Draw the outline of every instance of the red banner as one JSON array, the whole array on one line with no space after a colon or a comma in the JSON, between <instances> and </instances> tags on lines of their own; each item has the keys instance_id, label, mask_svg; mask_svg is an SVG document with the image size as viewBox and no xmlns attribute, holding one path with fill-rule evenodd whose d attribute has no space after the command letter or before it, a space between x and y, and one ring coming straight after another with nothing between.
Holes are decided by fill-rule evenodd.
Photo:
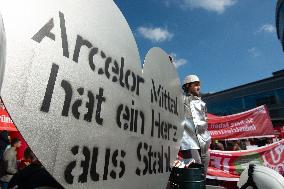
<instances>
[{"instance_id":1,"label":"red banner","mask_svg":"<svg viewBox=\"0 0 284 189\"><path fill-rule=\"evenodd\" d=\"M13 122L8 113L4 107L4 106L1 107L0 105L0 130L14 131L18 131L15 126Z\"/></svg>"},{"instance_id":2,"label":"red banner","mask_svg":"<svg viewBox=\"0 0 284 189\"><path fill-rule=\"evenodd\" d=\"M235 151L226 151L210 150L210 159L207 177L208 178L221 180L236 181L238 180L241 173L248 165L249 163L253 163L258 165L262 165L273 169L282 174L284 173L284 139L280 141L266 146L251 150Z\"/></svg>"},{"instance_id":3,"label":"red banner","mask_svg":"<svg viewBox=\"0 0 284 189\"><path fill-rule=\"evenodd\" d=\"M214 139L234 139L262 137L273 137L273 126L267 110L266 106L263 105L256 108L240 113L227 116L220 116L222 117L214 116L209 116L208 121L208 129L213 140Z\"/></svg>"}]
</instances>

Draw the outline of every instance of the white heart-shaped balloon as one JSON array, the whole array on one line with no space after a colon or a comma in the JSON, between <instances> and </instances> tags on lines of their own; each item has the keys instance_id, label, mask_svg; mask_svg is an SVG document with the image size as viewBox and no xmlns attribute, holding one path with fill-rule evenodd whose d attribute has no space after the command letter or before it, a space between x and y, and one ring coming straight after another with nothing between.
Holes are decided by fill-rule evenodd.
<instances>
[{"instance_id":1,"label":"white heart-shaped balloon","mask_svg":"<svg viewBox=\"0 0 284 189\"><path fill-rule=\"evenodd\" d=\"M169 174L171 162L175 159L179 146L179 141L183 129L180 124L183 116L183 109L178 77L175 69L168 59L168 55L158 48L151 49L145 59L145 65L142 72L138 50L132 33L125 19L112 0L48 0L10 0L0 1L0 5L6 36L6 69L2 69L3 62L1 61L1 69L4 73L1 95L7 109L17 127L38 158L52 175L66 188L165 188ZM4 34L0 23L0 33Z\"/></svg>"}]
</instances>

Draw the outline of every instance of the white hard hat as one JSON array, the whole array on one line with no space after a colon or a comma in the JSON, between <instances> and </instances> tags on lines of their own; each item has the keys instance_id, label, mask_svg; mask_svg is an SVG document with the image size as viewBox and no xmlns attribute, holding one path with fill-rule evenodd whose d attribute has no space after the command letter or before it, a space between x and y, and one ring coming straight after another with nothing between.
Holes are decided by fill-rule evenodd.
<instances>
[{"instance_id":1,"label":"white hard hat","mask_svg":"<svg viewBox=\"0 0 284 189\"><path fill-rule=\"evenodd\" d=\"M189 75L185 77L183 85L187 84L188 83L196 82L196 81L200 82L199 78L195 75Z\"/></svg>"}]
</instances>

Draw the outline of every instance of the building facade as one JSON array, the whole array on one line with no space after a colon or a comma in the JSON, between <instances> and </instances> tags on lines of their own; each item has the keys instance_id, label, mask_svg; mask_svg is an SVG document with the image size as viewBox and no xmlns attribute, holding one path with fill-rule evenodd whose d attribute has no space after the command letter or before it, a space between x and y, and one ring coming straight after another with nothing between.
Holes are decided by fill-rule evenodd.
<instances>
[{"instance_id":1,"label":"building facade","mask_svg":"<svg viewBox=\"0 0 284 189\"><path fill-rule=\"evenodd\" d=\"M276 20L275 24L276 22L276 29L278 38L280 41L282 46L283 52L284 50L284 0L279 0L277 1L276 10L276 14L275 16Z\"/></svg>"},{"instance_id":2,"label":"building facade","mask_svg":"<svg viewBox=\"0 0 284 189\"><path fill-rule=\"evenodd\" d=\"M266 104L269 110L270 116L274 126L284 126L284 69L273 73L272 77L267 78L243 85L222 91L210 94L204 94L203 99L207 104L209 114L210 113L218 115L228 115L237 113L245 111L256 107L261 105Z\"/></svg>"}]
</instances>

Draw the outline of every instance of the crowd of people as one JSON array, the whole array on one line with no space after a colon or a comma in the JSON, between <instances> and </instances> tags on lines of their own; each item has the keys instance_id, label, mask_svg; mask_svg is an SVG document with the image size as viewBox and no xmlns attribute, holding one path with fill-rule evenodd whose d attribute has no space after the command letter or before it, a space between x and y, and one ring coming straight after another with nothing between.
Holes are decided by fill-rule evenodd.
<instances>
[{"instance_id":1,"label":"crowd of people","mask_svg":"<svg viewBox=\"0 0 284 189\"><path fill-rule=\"evenodd\" d=\"M0 189L15 189L15 188L19 189L52 188L59 189L63 188L47 171L36 157L30 148L26 147L24 151L23 158L18 160L17 157L18 149L22 146L22 141L17 138L11 138L7 131L0 131L0 181L1 185Z\"/></svg>"},{"instance_id":2,"label":"crowd of people","mask_svg":"<svg viewBox=\"0 0 284 189\"><path fill-rule=\"evenodd\" d=\"M276 141L280 139L276 138L249 138L251 139L232 140L213 140L210 146L210 149L215 150L228 151L232 151L247 150L256 148L267 145L271 144Z\"/></svg>"}]
</instances>

